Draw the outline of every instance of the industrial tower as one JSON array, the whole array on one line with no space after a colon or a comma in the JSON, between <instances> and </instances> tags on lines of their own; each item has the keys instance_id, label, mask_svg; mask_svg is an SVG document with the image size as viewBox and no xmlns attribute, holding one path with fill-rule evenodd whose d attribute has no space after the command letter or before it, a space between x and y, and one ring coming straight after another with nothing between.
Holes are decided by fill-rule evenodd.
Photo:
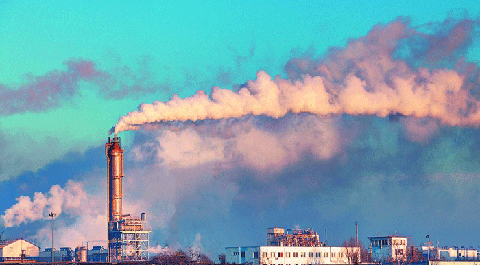
<instances>
[{"instance_id":1,"label":"industrial tower","mask_svg":"<svg viewBox=\"0 0 480 265\"><path fill-rule=\"evenodd\" d=\"M145 213L141 213L141 218L136 218L129 215L131 214L122 214L122 199L123 195L122 191L123 165L123 157L124 149L121 148L121 139L116 135L112 140L109 136L105 149L107 160L107 167L108 225L108 261L111 262L133 260L148 260L149 235L150 231L145 230L145 224L146 222Z\"/></svg>"}]
</instances>

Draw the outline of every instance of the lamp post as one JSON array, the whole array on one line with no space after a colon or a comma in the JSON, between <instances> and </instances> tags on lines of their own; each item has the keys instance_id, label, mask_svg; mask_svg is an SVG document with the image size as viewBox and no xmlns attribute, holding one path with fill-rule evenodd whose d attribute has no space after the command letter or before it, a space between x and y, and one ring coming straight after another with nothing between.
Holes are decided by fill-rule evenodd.
<instances>
[{"instance_id":1,"label":"lamp post","mask_svg":"<svg viewBox=\"0 0 480 265\"><path fill-rule=\"evenodd\" d=\"M51 224L52 236L52 240L51 257L51 261L52 265L54 264L54 256L53 249L54 251L53 247L54 243L53 228L53 220L56 215L56 214L52 212L48 215L51 217Z\"/></svg>"}]
</instances>

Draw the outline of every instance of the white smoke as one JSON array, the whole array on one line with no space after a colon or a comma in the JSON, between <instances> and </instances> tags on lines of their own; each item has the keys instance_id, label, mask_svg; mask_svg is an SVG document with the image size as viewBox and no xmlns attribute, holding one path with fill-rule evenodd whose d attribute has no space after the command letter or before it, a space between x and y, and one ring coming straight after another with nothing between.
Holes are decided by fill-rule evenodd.
<instances>
[{"instance_id":1,"label":"white smoke","mask_svg":"<svg viewBox=\"0 0 480 265\"><path fill-rule=\"evenodd\" d=\"M6 227L18 226L22 223L27 223L41 219L45 219L49 218L49 213L52 212L59 216L65 211L70 212L70 213L79 211L81 205L87 201L87 195L83 188L83 184L72 181L68 181L64 189L57 185L52 186L49 192L47 193L36 192L33 197L33 201L29 196L21 196L15 200L19 202L8 209L7 209L1 217L4 221Z\"/></svg>"},{"instance_id":2,"label":"white smoke","mask_svg":"<svg viewBox=\"0 0 480 265\"><path fill-rule=\"evenodd\" d=\"M463 50L470 42L471 24L461 20L451 31L430 34L421 33L410 27L406 21L398 20L387 25L374 27L367 36L352 41L343 49L335 49L319 62L313 62L306 60L297 60L289 63L287 71L290 76L295 76L295 71L291 69L293 63L299 73L298 79L284 79L277 76L273 78L263 71L259 71L255 80L248 81L244 87L236 91L214 87L210 95L200 90L195 95L182 99L175 95L170 101L139 105L139 109L121 117L111 132L116 133L127 130L136 130L146 124L173 121L194 121L212 119L236 118L248 115L263 115L276 118L284 116L288 113L310 113L322 116L328 116L341 114L358 115L376 115L382 117L392 114L400 114L419 118L430 117L449 125L477 125L480 121L480 103L468 91L477 80L473 81L467 79L467 73L445 68L430 69L426 67L412 68L407 59L401 60L395 56L402 43L419 37L432 45L424 52L434 57L416 59L425 61L424 65L433 64L432 60L441 61L455 61L456 50Z\"/></svg>"},{"instance_id":3,"label":"white smoke","mask_svg":"<svg viewBox=\"0 0 480 265\"><path fill-rule=\"evenodd\" d=\"M328 159L340 152L342 146L348 142L348 137L341 137L340 129L336 118L328 119L322 119L313 115L290 115L280 120L271 121L272 126L258 124L254 118L244 120L240 122L236 121L222 121L190 126L183 126L174 130L161 130L153 135L154 139L146 141L140 145L136 145L132 150L139 161L147 159L144 155L153 151L152 158L169 169L190 168L206 165L211 165L214 170L228 169L237 166L251 168L264 173L274 173L288 165L298 162L307 152L320 160ZM262 177L268 176L261 173Z\"/></svg>"}]
</instances>

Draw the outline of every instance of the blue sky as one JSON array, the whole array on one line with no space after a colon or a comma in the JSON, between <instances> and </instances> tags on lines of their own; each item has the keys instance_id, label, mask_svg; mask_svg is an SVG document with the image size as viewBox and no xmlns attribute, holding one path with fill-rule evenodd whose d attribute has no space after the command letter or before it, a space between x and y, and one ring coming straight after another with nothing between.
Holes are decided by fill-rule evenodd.
<instances>
[{"instance_id":1,"label":"blue sky","mask_svg":"<svg viewBox=\"0 0 480 265\"><path fill-rule=\"evenodd\" d=\"M480 58L479 37L469 37L449 55L430 54L425 58L415 53L425 42L442 52L453 27L465 19L472 25L468 36L477 34L479 7L471 1L349 1L338 3L330 1L240 1L145 1L138 3L119 1L7 1L0 1L0 94L3 101L0 116L0 178L2 223L7 237L25 236L43 247L48 247L48 211L61 211L58 217L59 244L74 246L90 240L101 240L104 232L105 168L104 145L108 131L120 118L144 103L168 101L175 94L184 99L203 89L209 96L213 86L238 91L240 87L250 86L260 70L271 76L294 81L305 75L316 76L314 68L323 65L348 69L340 59L349 56L336 50L357 51L351 47L375 28L386 35L394 20L419 33L400 45L411 48L411 54L397 48L396 57L416 73L422 67L434 73L450 70L456 73L476 73ZM291 228L296 225L329 231L329 243L340 244L354 234L354 221L359 222L362 241L368 236L398 232L412 237L419 245L427 234L444 245L477 245L479 183L478 122L456 127L439 116L414 118L409 116L377 117L364 112L354 116L349 111L325 117L306 114L289 114L277 119L267 115L194 122L172 122L144 126L138 131L120 132L127 154L125 188L126 210L138 215L143 211L147 212L152 230L152 246L165 243L182 248L198 245L213 258L227 246L264 244L266 227L279 226ZM24 219L5 221L9 209L27 209ZM480 82L473 80L469 91L474 96ZM461 62L472 62L471 68L459 66Z\"/></svg>"}]
</instances>

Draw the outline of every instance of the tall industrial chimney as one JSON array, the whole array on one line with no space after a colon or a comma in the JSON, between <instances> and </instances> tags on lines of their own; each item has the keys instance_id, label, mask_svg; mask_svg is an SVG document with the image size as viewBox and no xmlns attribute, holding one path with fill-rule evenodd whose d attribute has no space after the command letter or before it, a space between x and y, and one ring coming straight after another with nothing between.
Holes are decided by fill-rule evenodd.
<instances>
[{"instance_id":1,"label":"tall industrial chimney","mask_svg":"<svg viewBox=\"0 0 480 265\"><path fill-rule=\"evenodd\" d=\"M112 139L108 138L108 142L106 143L105 148L107 158L108 190L108 222L114 222L118 221L122 219L122 179L124 175L123 172L123 155L124 151L120 145L120 139L116 136Z\"/></svg>"},{"instance_id":2,"label":"tall industrial chimney","mask_svg":"<svg viewBox=\"0 0 480 265\"><path fill-rule=\"evenodd\" d=\"M149 260L148 250L149 246L149 231L145 229L146 218L143 212L141 218L131 216L131 214L122 214L122 178L124 177L123 168L123 159L124 149L121 148L121 139L117 135L112 139L109 137L105 147L105 152L107 159L107 173L108 219L108 261L113 262L133 260Z\"/></svg>"}]
</instances>

